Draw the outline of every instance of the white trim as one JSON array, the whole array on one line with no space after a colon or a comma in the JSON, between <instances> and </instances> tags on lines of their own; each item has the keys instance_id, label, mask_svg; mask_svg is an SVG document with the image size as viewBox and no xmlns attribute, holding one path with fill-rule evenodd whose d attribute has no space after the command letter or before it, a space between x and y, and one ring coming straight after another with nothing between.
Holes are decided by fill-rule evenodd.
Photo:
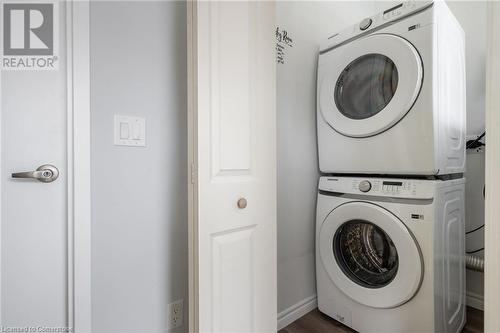
<instances>
[{"instance_id":1,"label":"white trim","mask_svg":"<svg viewBox=\"0 0 500 333\"><path fill-rule=\"evenodd\" d=\"M3 129L2 119L3 111L4 111L2 107L3 103L3 97L1 91L3 91L1 81L2 83L2 78L3 74L0 69L0 174L4 176L2 165L3 165L2 161L3 147L4 143L2 139L3 138L2 127ZM3 204L2 197L2 190L0 190L0 272L3 264L2 259L3 256L2 251L3 246L2 241L3 236L2 229L2 221L3 211L2 202ZM0 274L0 300L1 300L4 299L2 294L2 290L1 286L3 285L1 271ZM3 324L2 315L3 311L2 306L2 302L0 301L0 325ZM3 179L0 182L0 186L7 180Z\"/></svg>"},{"instance_id":2,"label":"white trim","mask_svg":"<svg viewBox=\"0 0 500 333\"><path fill-rule=\"evenodd\" d=\"M199 332L198 294L199 296L198 283L198 214L197 147L197 86L198 79L197 64L197 45L198 41L197 32L197 1L187 1L187 91L188 95L187 100L188 162L188 179L186 180L188 185L188 268L189 274L188 278L189 298L189 332Z\"/></svg>"},{"instance_id":3,"label":"white trim","mask_svg":"<svg viewBox=\"0 0 500 333\"><path fill-rule=\"evenodd\" d=\"M484 332L500 332L500 287L500 244L499 240L500 226L498 222L500 215L500 178L499 168L500 164L500 93L500 41L500 2L493 1L488 3L488 16L487 20L488 30L488 43L486 73L486 140L489 148L486 150L485 175L486 190L485 207L485 297L484 301L485 313Z\"/></svg>"},{"instance_id":4,"label":"white trim","mask_svg":"<svg viewBox=\"0 0 500 333\"><path fill-rule=\"evenodd\" d=\"M466 305L473 308L483 311L484 311L484 300L483 296L475 293L469 292L467 292L466 297Z\"/></svg>"},{"instance_id":5,"label":"white trim","mask_svg":"<svg viewBox=\"0 0 500 333\"><path fill-rule=\"evenodd\" d=\"M90 156L90 62L90 0L67 1L66 21L67 25L67 73L68 125L68 204L68 324L76 333L91 332L91 219Z\"/></svg>"},{"instance_id":6,"label":"white trim","mask_svg":"<svg viewBox=\"0 0 500 333\"><path fill-rule=\"evenodd\" d=\"M309 297L302 300L286 309L278 314L277 320L278 324L278 330L280 330L303 316L316 308L317 308L317 295L313 295Z\"/></svg>"},{"instance_id":7,"label":"white trim","mask_svg":"<svg viewBox=\"0 0 500 333\"><path fill-rule=\"evenodd\" d=\"M67 65L66 69L67 87L67 158L66 162L67 178L67 313L67 327L74 328L74 237L74 179L73 162L74 148L73 139L74 135L73 98L73 18L73 2L68 0L66 8L66 59Z\"/></svg>"}]
</instances>

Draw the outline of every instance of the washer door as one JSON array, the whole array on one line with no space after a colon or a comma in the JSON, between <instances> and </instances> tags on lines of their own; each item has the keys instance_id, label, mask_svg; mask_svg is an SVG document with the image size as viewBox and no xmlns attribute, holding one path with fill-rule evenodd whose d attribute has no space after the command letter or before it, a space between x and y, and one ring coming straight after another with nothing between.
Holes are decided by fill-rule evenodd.
<instances>
[{"instance_id":1,"label":"washer door","mask_svg":"<svg viewBox=\"0 0 500 333\"><path fill-rule=\"evenodd\" d=\"M363 202L350 202L337 207L327 216L320 229L319 244L321 261L333 283L348 296L359 303L376 308L390 308L398 306L410 300L418 290L423 276L423 263L419 249L414 239L404 224L394 215L388 211L374 204Z\"/></svg>"},{"instance_id":2,"label":"washer door","mask_svg":"<svg viewBox=\"0 0 500 333\"><path fill-rule=\"evenodd\" d=\"M319 107L324 118L331 127L341 134L352 137L366 137L378 134L390 128L406 115L413 105L421 89L423 74L422 62L416 49L406 40L398 36L387 34L375 34L330 51L324 57L332 57L328 64L323 69L324 77L320 85Z\"/></svg>"}]
</instances>

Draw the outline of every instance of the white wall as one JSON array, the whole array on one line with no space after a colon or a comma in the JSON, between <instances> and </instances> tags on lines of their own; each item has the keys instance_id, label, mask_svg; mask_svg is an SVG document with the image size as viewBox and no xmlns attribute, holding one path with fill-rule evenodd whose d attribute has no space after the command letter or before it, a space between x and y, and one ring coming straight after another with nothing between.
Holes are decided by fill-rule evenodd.
<instances>
[{"instance_id":1,"label":"white wall","mask_svg":"<svg viewBox=\"0 0 500 333\"><path fill-rule=\"evenodd\" d=\"M479 135L484 131L485 119L485 78L487 19L487 3L484 1L447 1L448 6L460 23L465 32L466 38L466 65L467 87L467 135Z\"/></svg>"},{"instance_id":2,"label":"white wall","mask_svg":"<svg viewBox=\"0 0 500 333\"><path fill-rule=\"evenodd\" d=\"M467 180L465 197L466 203L466 231L472 231L484 225L484 220L485 214L484 207L485 201L483 195L483 190L485 182L485 155L484 151L469 150L467 154L467 170L465 174ZM467 300L470 305L479 308L483 308L484 302L484 273L468 270L466 278L467 288ZM484 228L482 228L466 235L466 251L475 251L484 247ZM484 258L484 250L473 255Z\"/></svg>"},{"instance_id":3,"label":"white wall","mask_svg":"<svg viewBox=\"0 0 500 333\"><path fill-rule=\"evenodd\" d=\"M91 102L92 126L92 327L94 332L165 332L167 325L167 303L184 297L184 312L187 319L187 205L186 181L187 177L186 108L186 39L185 2L154 2L102 2L92 1L91 6ZM113 146L113 114L146 117L147 148ZM187 331L186 321L179 332Z\"/></svg>"},{"instance_id":4,"label":"white wall","mask_svg":"<svg viewBox=\"0 0 500 333\"><path fill-rule=\"evenodd\" d=\"M284 314L285 310L307 298L316 294L315 277L315 211L318 176L319 178L316 138L316 66L319 43L339 30L360 20L364 17L375 13L374 2L305 2L277 2L277 24L280 30L286 30L293 41L293 46L285 49L284 64L277 64L278 181L278 312Z\"/></svg>"},{"instance_id":5,"label":"white wall","mask_svg":"<svg viewBox=\"0 0 500 333\"><path fill-rule=\"evenodd\" d=\"M398 1L345 2L277 2L277 24L280 30L286 30L293 41L293 47L285 48L284 63L277 66L278 158L278 312L285 314L289 308L307 298L315 295L315 279L314 246L316 193L318 176L316 134L316 62L319 43L339 30L357 22L363 18L391 7ZM448 2L450 8L460 22L466 33L468 134L480 134L484 128L484 92L486 33L486 7L485 2L468 1ZM471 282L475 286L482 281Z\"/></svg>"}]
</instances>

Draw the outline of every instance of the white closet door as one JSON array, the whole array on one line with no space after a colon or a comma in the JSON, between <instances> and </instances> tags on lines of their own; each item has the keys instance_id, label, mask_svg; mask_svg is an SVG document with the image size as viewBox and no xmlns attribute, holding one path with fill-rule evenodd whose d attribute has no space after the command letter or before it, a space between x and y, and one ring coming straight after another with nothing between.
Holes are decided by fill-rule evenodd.
<instances>
[{"instance_id":1,"label":"white closet door","mask_svg":"<svg viewBox=\"0 0 500 333\"><path fill-rule=\"evenodd\" d=\"M275 4L271 2L242 1L238 2L205 2L191 3L188 15L190 40L189 45L190 104L192 185L191 190L193 212L191 222L191 331L210 332L276 332L276 301L276 164L275 43L274 39L275 19Z\"/></svg>"}]
</instances>

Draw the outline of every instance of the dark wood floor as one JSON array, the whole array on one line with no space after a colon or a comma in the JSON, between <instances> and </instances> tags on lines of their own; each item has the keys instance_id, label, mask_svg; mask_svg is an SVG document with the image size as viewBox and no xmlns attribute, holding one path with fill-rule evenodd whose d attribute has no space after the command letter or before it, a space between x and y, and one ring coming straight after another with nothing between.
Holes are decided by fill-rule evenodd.
<instances>
[{"instance_id":1,"label":"dark wood floor","mask_svg":"<svg viewBox=\"0 0 500 333\"><path fill-rule=\"evenodd\" d=\"M468 307L467 310L467 321L462 333L480 333L484 332L484 324L483 319L484 315L483 311Z\"/></svg>"},{"instance_id":2,"label":"dark wood floor","mask_svg":"<svg viewBox=\"0 0 500 333\"><path fill-rule=\"evenodd\" d=\"M355 331L323 314L316 309L315 309L299 319L279 331L278 333L355 333ZM462 332L463 333L483 333L483 312L469 307L467 309L467 322Z\"/></svg>"}]
</instances>

